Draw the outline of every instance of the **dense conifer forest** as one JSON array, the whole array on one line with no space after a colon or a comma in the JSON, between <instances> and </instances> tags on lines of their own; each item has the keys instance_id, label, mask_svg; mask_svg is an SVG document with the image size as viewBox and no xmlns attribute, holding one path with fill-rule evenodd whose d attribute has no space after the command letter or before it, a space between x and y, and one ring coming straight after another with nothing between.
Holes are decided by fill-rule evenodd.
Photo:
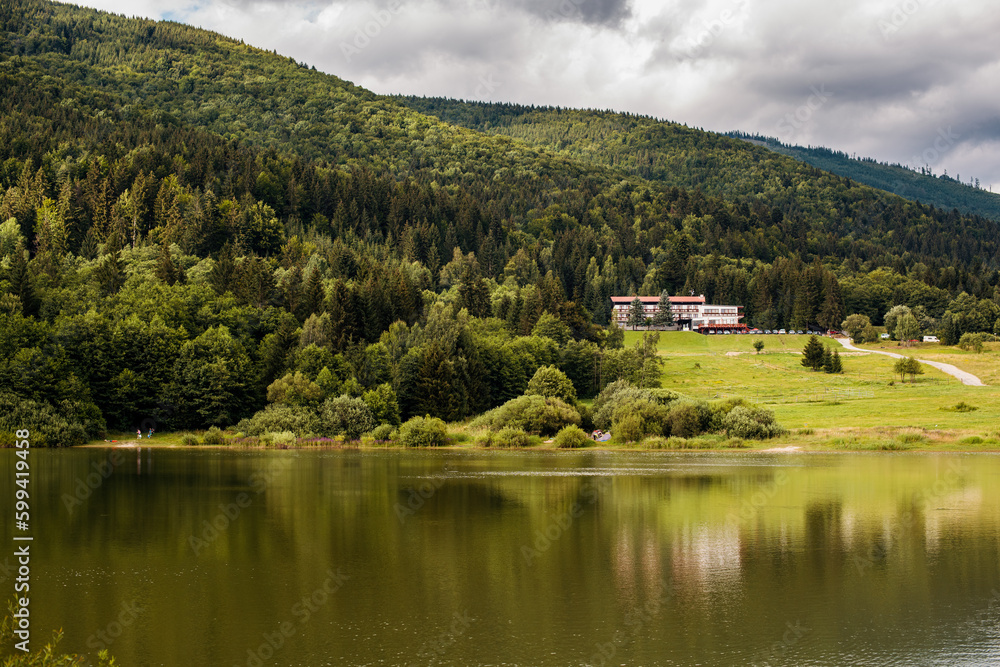
<instances>
[{"instance_id":1,"label":"dense conifer forest","mask_svg":"<svg viewBox=\"0 0 1000 667\"><path fill-rule=\"evenodd\" d=\"M620 331L609 325L612 295L702 292L709 301L744 304L748 323L763 327L838 327L848 313L867 314L876 326L894 305L910 306L925 328L954 337L1000 326L997 221L911 202L735 139L629 115L382 97L285 57L182 24L135 19L39 0L11 0L0 5L0 414L4 431L30 424L42 444L69 445L152 422L159 428L236 427L249 432L350 433L353 424L394 426L413 415L462 420L510 402L563 419L565 408L619 380L654 392L659 379L649 343L623 349ZM572 381L573 394L524 402L531 379L551 366Z\"/></svg>"}]
</instances>

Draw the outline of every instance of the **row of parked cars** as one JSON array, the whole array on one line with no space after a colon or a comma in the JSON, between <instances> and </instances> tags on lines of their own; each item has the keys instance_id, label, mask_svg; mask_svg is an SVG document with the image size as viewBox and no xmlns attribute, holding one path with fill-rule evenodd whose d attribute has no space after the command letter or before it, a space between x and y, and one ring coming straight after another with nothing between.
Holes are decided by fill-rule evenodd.
<instances>
[{"instance_id":1,"label":"row of parked cars","mask_svg":"<svg viewBox=\"0 0 1000 667\"><path fill-rule=\"evenodd\" d=\"M792 330L778 329L772 330L768 329L764 330L754 328L750 329L739 329L735 330L723 329L703 329L702 332L711 335L758 335L762 334L815 335L819 336L828 335L834 335L838 332L827 332L819 330Z\"/></svg>"}]
</instances>

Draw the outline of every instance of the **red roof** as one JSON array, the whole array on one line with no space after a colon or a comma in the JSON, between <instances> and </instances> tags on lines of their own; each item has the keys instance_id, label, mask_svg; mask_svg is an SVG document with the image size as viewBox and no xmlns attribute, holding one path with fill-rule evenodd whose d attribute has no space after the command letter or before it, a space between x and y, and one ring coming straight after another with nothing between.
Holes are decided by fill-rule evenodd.
<instances>
[{"instance_id":1,"label":"red roof","mask_svg":"<svg viewBox=\"0 0 1000 667\"><path fill-rule=\"evenodd\" d=\"M703 296L669 296L670 303L705 303L705 297ZM637 297L633 296L611 296L612 303L631 303ZM650 304L659 302L659 296L640 296L639 298L642 303Z\"/></svg>"}]
</instances>

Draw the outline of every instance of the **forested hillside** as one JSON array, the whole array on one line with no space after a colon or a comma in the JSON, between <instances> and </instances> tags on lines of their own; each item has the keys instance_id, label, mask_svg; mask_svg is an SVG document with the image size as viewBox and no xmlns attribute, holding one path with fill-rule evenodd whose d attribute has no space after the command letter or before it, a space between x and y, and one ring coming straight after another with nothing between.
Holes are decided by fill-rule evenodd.
<instances>
[{"instance_id":1,"label":"forested hillside","mask_svg":"<svg viewBox=\"0 0 1000 667\"><path fill-rule=\"evenodd\" d=\"M936 176L925 166L917 172L897 164L890 164L869 158L853 158L843 152L821 147L805 147L785 144L773 138L734 132L730 136L760 145L782 154L790 156L819 168L898 195L911 200L931 204L946 210L954 208L964 213L979 215L995 220L1000 220L1000 194L995 194L980 187L977 179L971 178L971 183L958 180L961 175L949 176L946 172Z\"/></svg>"},{"instance_id":2,"label":"forested hillside","mask_svg":"<svg viewBox=\"0 0 1000 667\"><path fill-rule=\"evenodd\" d=\"M165 428L229 426L256 415L244 428L313 433L317 417L333 431L359 409L377 423L394 424L413 414L460 420L520 396L539 367L555 365L571 379L577 396L590 396L615 379L655 386L648 348L622 349L617 331L607 332L611 295L696 290L712 300L744 304L749 322L763 326L837 326L848 312L868 313L876 322L897 302L924 308L925 324L995 304L999 234L995 222L909 203L754 146L674 126L643 130L654 145L660 132L674 132L692 144L685 160L665 162L625 140L617 160L585 159L587 132L605 132L582 112L567 112L566 145L547 147L450 124L273 53L176 23L139 20L37 0L16 0L0 4L0 399L4 430L30 422L48 444L72 444L150 420Z\"/></svg>"}]
</instances>

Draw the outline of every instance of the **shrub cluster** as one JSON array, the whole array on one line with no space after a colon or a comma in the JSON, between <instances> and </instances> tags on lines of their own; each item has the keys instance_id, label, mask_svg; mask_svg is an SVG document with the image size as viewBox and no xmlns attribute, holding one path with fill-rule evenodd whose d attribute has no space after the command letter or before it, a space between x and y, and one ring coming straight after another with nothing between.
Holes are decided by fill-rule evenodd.
<instances>
[{"instance_id":1,"label":"shrub cluster","mask_svg":"<svg viewBox=\"0 0 1000 667\"><path fill-rule=\"evenodd\" d=\"M581 415L577 410L558 398L547 398L540 395L526 395L512 399L499 407L485 413L471 423L473 427L485 427L494 432L509 426L532 434L545 435L554 435L565 426L572 424L577 426L581 425Z\"/></svg>"},{"instance_id":2,"label":"shrub cluster","mask_svg":"<svg viewBox=\"0 0 1000 667\"><path fill-rule=\"evenodd\" d=\"M447 434L445 424L440 418L428 417L413 417L402 425L399 430L398 441L406 447L430 447L443 446L447 444Z\"/></svg>"},{"instance_id":3,"label":"shrub cluster","mask_svg":"<svg viewBox=\"0 0 1000 667\"><path fill-rule=\"evenodd\" d=\"M225 439L222 431L217 426L211 426L202 438L203 444L208 445L221 445L225 443Z\"/></svg>"},{"instance_id":4,"label":"shrub cluster","mask_svg":"<svg viewBox=\"0 0 1000 667\"><path fill-rule=\"evenodd\" d=\"M586 447L591 444L591 440L585 431L579 427L574 425L570 425L561 429L557 434L554 441L557 448L561 448L565 449Z\"/></svg>"},{"instance_id":5,"label":"shrub cluster","mask_svg":"<svg viewBox=\"0 0 1000 667\"><path fill-rule=\"evenodd\" d=\"M710 402L685 397L673 391L660 389L642 389L624 381L618 381L607 386L595 400L593 422L596 427L610 430L616 442L623 443L638 442L648 437L689 438L708 432L725 432L730 438L747 439L772 438L783 431L775 422L773 413L764 409L750 406L742 399L727 399Z\"/></svg>"},{"instance_id":6,"label":"shrub cluster","mask_svg":"<svg viewBox=\"0 0 1000 667\"><path fill-rule=\"evenodd\" d=\"M480 446L491 448L522 448L531 446L531 438L526 432L521 429L513 427L505 427L495 432L491 431L487 431L479 441Z\"/></svg>"}]
</instances>

